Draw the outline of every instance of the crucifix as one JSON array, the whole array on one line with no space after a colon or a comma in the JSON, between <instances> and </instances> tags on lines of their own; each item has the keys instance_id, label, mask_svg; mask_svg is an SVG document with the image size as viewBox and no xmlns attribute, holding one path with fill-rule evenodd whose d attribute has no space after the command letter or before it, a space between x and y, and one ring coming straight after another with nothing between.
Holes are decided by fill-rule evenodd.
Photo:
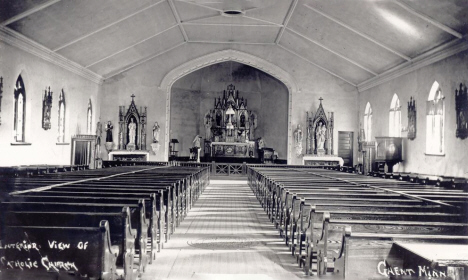
<instances>
[{"instance_id":1,"label":"crucifix","mask_svg":"<svg viewBox=\"0 0 468 280\"><path fill-rule=\"evenodd\" d=\"M322 97L319 98L320 103L321 105L323 98Z\"/></svg>"},{"instance_id":2,"label":"crucifix","mask_svg":"<svg viewBox=\"0 0 468 280\"><path fill-rule=\"evenodd\" d=\"M133 103L134 101L134 99L135 95L133 94L131 95L132 101Z\"/></svg>"}]
</instances>

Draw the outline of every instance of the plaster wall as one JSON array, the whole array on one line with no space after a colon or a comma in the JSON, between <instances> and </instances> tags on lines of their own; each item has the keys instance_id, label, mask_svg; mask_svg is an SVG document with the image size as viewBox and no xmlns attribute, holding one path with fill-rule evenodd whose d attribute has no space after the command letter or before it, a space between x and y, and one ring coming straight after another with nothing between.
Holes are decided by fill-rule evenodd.
<instances>
[{"instance_id":1,"label":"plaster wall","mask_svg":"<svg viewBox=\"0 0 468 280\"><path fill-rule=\"evenodd\" d=\"M359 93L359 117L361 124L367 101L371 104L373 111L372 136L389 136L389 108L394 92L399 96L401 107L402 127L408 127L408 115L407 104L411 96L416 99L417 121L416 139L412 140L407 139L407 132L402 132L403 142L403 162L395 167L400 171L452 176L468 176L468 166L466 162L468 154L468 140L462 140L456 137L455 90L460 83L468 84L468 52L464 52L422 68L383 84ZM445 99L445 146L445 155L441 156L431 155L426 155L426 103L431 87L436 80L439 84Z\"/></svg>"},{"instance_id":2,"label":"plaster wall","mask_svg":"<svg viewBox=\"0 0 468 280\"><path fill-rule=\"evenodd\" d=\"M298 91L294 92L290 100L291 112L291 124L293 129L299 124L305 127L306 111L317 111L320 96L324 98L323 105L327 113L331 111L335 113L335 123L334 138L338 138L338 131L354 131L356 138L358 128L357 91L355 87L333 76L302 59L278 47L265 45L205 44L188 43L167 52L155 58L105 80L103 87L103 105L100 112L103 121L111 120L115 124L118 120L118 105L129 105L131 93L136 95L135 101L138 106L148 106L148 134L155 120L159 122L162 132L166 131L166 105L169 106L165 89L159 87L164 77L173 69L187 62L204 56L213 53L228 49L235 50L255 56L279 67L291 75L298 87ZM162 144L160 149L156 155L151 155L149 160L165 160L164 151L169 148ZM302 158L293 156L290 163L295 164L302 163ZM166 134L161 133L160 142L165 144ZM337 153L337 141L334 142L335 155ZM187 74L197 69L186 69ZM303 144L304 148L306 140L304 136ZM293 147L293 142L290 138L289 142ZM114 129L114 139L117 133ZM286 137L286 134L278 137Z\"/></svg>"},{"instance_id":3,"label":"plaster wall","mask_svg":"<svg viewBox=\"0 0 468 280\"><path fill-rule=\"evenodd\" d=\"M86 134L86 125L88 101L91 98L93 113L93 125L92 132L95 133L96 123L99 119L100 111L100 101L98 97L100 86L75 74L35 56L0 41L0 74L3 78L3 97L1 102L0 149L0 166L8 166L26 164L70 164L71 152L71 136L79 133ZM13 146L14 104L14 89L17 78L21 74L26 90L25 141L31 145ZM65 93L66 109L65 124L65 141L68 145L57 145L58 129L58 101L59 93L63 89ZM48 130L42 129L42 100L45 88L50 86L53 96L53 100L51 112L51 120L52 128Z\"/></svg>"}]
</instances>

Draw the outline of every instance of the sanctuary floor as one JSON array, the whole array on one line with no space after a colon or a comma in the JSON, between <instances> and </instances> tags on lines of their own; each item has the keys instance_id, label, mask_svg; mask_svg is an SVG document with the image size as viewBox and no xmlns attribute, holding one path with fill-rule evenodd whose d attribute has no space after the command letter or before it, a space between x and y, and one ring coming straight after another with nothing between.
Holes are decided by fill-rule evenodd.
<instances>
[{"instance_id":1,"label":"sanctuary floor","mask_svg":"<svg viewBox=\"0 0 468 280\"><path fill-rule=\"evenodd\" d=\"M249 187L245 178L235 179L224 181L219 178L212 178L211 183L205 190L182 223L177 227L175 232L158 255L156 261L150 264L140 280L179 279L217 279L238 280L253 279L258 280L281 279L298 279L306 277L296 263L290 252Z\"/></svg>"}]
</instances>

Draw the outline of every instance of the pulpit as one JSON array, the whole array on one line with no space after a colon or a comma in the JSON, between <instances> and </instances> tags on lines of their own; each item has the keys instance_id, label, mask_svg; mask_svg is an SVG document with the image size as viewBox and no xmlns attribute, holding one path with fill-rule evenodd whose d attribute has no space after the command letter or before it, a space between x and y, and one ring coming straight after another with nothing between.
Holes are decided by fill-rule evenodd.
<instances>
[{"instance_id":1,"label":"pulpit","mask_svg":"<svg viewBox=\"0 0 468 280\"><path fill-rule=\"evenodd\" d=\"M393 172L393 166L397 163L402 161L402 137L375 137L377 142L376 155L375 159L377 163L378 162L385 163L387 167L385 171L390 173Z\"/></svg>"}]
</instances>

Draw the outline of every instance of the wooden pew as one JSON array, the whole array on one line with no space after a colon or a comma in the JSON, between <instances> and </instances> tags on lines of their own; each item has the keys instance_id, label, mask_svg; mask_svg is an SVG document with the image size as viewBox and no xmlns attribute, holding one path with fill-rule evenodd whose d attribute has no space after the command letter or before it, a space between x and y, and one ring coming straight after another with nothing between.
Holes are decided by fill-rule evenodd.
<instances>
[{"instance_id":1,"label":"wooden pew","mask_svg":"<svg viewBox=\"0 0 468 280\"><path fill-rule=\"evenodd\" d=\"M135 243L135 248L139 250L138 255L139 259L138 272L144 272L148 263L148 258L149 252L147 252L148 233L149 223L146 218L145 209L145 204L142 199L138 203L132 204L104 203L100 202L92 203L86 202L80 203L62 202L58 201L50 202L43 202L14 201L4 202L0 203L2 212L14 211L53 212L62 212L66 209L67 212L105 212L103 213L120 211L124 207L128 207L130 208L132 227L137 230L137 237Z\"/></svg>"},{"instance_id":2,"label":"wooden pew","mask_svg":"<svg viewBox=\"0 0 468 280\"><path fill-rule=\"evenodd\" d=\"M466 248L468 241L468 236L444 235L393 234L381 233L355 233L348 227L343 230L339 249L335 256L330 258L326 264L329 271L338 276L348 279L381 279L393 277L404 279L427 279L431 278L436 279L446 279L446 276L450 276L447 267L425 260L419 259L408 262L406 258L406 252L400 248L398 244L424 244L425 249L434 246L442 246L443 250L448 250L462 247ZM465 280L466 278L466 261L460 266L465 267ZM326 273L325 266L318 270ZM452 279L458 279L454 277Z\"/></svg>"},{"instance_id":3,"label":"wooden pew","mask_svg":"<svg viewBox=\"0 0 468 280\"><path fill-rule=\"evenodd\" d=\"M107 213L85 212L23 212L17 211L5 212L3 220L6 227L20 227L24 225L39 227L63 227L67 228L71 227L75 228L82 227L92 227L97 224L102 220L108 221L111 244L118 247L118 253L116 261L117 267L123 267L123 278L126 280L134 280L134 275L133 266L135 250L135 241L137 238L137 231L131 228L131 220L129 207L123 207L121 212ZM2 232L2 240L8 240L8 236L9 232Z\"/></svg>"},{"instance_id":4,"label":"wooden pew","mask_svg":"<svg viewBox=\"0 0 468 280\"><path fill-rule=\"evenodd\" d=\"M40 277L44 279L52 277L66 279L87 277L89 279L107 279L112 280L116 279L116 260L118 248L111 245L108 221L102 221L94 227L51 227L29 226L14 226L5 228L5 235L0 252L0 264L1 268L0 275L1 279L36 279Z\"/></svg>"}]
</instances>

